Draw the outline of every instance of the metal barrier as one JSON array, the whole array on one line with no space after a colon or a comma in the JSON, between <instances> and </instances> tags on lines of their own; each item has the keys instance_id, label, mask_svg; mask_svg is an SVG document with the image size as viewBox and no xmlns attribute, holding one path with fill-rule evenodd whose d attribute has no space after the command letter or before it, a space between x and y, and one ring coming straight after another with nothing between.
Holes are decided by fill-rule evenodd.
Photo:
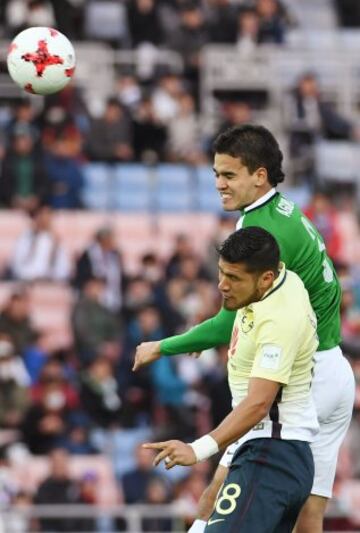
<instances>
[{"instance_id":1,"label":"metal barrier","mask_svg":"<svg viewBox=\"0 0 360 533\"><path fill-rule=\"evenodd\" d=\"M194 516L194 507L184 501L171 504L165 505L121 505L108 507L91 505L35 505L27 508L21 507L0 509L0 533L38 533L54 533L54 529L47 531L30 526L31 522L38 519L94 519L96 525L87 533L115 533L119 531L124 531L128 533L142 533L144 519L167 519L172 524L166 532L161 526L161 533L179 533L186 531L186 519L191 521ZM331 509L331 505L326 516L339 518L347 515L343 511ZM125 525L119 529L116 523L116 519L123 519ZM160 533L158 530L147 527L145 531L153 533ZM78 533L78 530L72 532L67 529L61 529L70 533ZM342 533L354 533L354 529L347 532L342 530Z\"/></svg>"},{"instance_id":2,"label":"metal barrier","mask_svg":"<svg viewBox=\"0 0 360 533\"><path fill-rule=\"evenodd\" d=\"M142 533L144 519L168 519L172 525L169 532L186 532L185 516L192 518L193 509L189 509L189 505L179 503L166 505L120 505L113 507L107 507L88 505L35 505L28 508L17 508L11 507L0 510L0 533L34 533L39 531L46 533L43 529L32 528L31 523L34 519L57 519L61 520L78 519L95 519L96 527L90 532L107 533L114 533L118 531L115 525L116 519L123 519L126 525L123 531L134 533ZM156 530L145 529L156 533ZM68 528L63 530L69 532ZM52 531L47 533L55 533Z\"/></svg>"}]
</instances>

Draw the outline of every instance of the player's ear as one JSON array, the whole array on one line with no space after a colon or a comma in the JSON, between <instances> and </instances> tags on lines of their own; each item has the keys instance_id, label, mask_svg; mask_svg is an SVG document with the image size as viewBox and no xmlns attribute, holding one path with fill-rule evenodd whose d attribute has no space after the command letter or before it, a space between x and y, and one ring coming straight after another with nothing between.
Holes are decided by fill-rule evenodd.
<instances>
[{"instance_id":1,"label":"player's ear","mask_svg":"<svg viewBox=\"0 0 360 533\"><path fill-rule=\"evenodd\" d=\"M269 270L262 273L259 279L259 288L262 289L266 290L270 288L274 281L275 276L273 271Z\"/></svg>"},{"instance_id":2,"label":"player's ear","mask_svg":"<svg viewBox=\"0 0 360 533\"><path fill-rule=\"evenodd\" d=\"M255 183L257 187L262 187L268 180L268 173L266 168L264 167L259 167L256 171L256 181Z\"/></svg>"}]
</instances>

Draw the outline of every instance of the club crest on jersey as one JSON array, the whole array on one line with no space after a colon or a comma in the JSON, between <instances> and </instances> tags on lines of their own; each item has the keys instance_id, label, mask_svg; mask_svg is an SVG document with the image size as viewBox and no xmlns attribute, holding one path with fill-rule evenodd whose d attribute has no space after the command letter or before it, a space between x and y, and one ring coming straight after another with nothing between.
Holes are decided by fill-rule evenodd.
<instances>
[{"instance_id":1,"label":"club crest on jersey","mask_svg":"<svg viewBox=\"0 0 360 533\"><path fill-rule=\"evenodd\" d=\"M243 315L241 319L241 328L242 332L246 334L250 332L253 328L254 324L253 311L250 309L245 309L243 313Z\"/></svg>"}]
</instances>

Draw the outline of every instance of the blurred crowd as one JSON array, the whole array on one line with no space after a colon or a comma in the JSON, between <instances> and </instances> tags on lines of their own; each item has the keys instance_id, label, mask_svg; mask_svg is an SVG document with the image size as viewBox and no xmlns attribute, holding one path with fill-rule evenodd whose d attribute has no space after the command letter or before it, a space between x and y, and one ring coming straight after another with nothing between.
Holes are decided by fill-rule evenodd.
<instances>
[{"instance_id":1,"label":"blurred crowd","mask_svg":"<svg viewBox=\"0 0 360 533\"><path fill-rule=\"evenodd\" d=\"M46 98L40 110L31 100L0 101L0 207L25 211L28 218L27 229L13 242L13 251L0 277L15 284L0 309L0 506L25 509L33 503L99 503L97 474L91 467L75 477L69 470L72 459L85 456L106 457L115 476L116 502L161 504L175 501L186 506L185 519L190 524L198 500L211 474L211 464L203 463L190 470L179 468L169 472L152 466L153 455L139 446L144 440L174 438L193 440L217 424L231 408L226 379L226 346L207 351L198 359L189 356L165 357L138 373L131 372L136 344L175 334L213 315L221 304L216 286L217 266L215 247L234 229L235 217L221 216L205 254L199 255L195 241L180 232L174 240L172 252L164 258L154 248L142 256L136 276L130 272L111 225L98 227L85 248L72 257L53 228L54 210L83 208L84 162L108 163L139 162L149 165L166 161L197 165L211 162L211 140L226 127L255 120L251 101L223 100L217 130L206 134L200 114L198 86L202 47L208 43L227 43L247 50L267 42L280 47L286 42L286 31L297 22L278 0L237 1L225 0L189 1L185 0L81 1L6 0L0 3L0 22L3 38L10 38L24 27L40 24L56 27L75 40L106 40L112 47L148 50L167 47L180 53L186 66L183 75L167 70L145 74L129 70L120 74L112 97L105 102L102 114L93 117L75 83L57 95ZM342 282L343 346L360 383L360 251L356 201L351 188L341 194L319 187L311 147L318 138L358 140L358 129L324 101L315 73L305 73L288 97L288 140L291 159L310 198L304 210L323 235ZM32 286L45 282L66 287L72 294L70 343L65 346L49 346L45 332L34 325L30 304ZM341 481L360 478L360 399L358 395L353 421L339 465L337 496L341 505ZM127 529L124 521L110 522L102 517L82 519L59 518L34 520L31 527L40 531L106 531ZM15 462L30 456L48 456L51 470L31 491L16 482L12 473ZM142 524L143 531L170 531L170 518L145 518ZM11 531L28 531L31 525L15 514Z\"/></svg>"}]
</instances>

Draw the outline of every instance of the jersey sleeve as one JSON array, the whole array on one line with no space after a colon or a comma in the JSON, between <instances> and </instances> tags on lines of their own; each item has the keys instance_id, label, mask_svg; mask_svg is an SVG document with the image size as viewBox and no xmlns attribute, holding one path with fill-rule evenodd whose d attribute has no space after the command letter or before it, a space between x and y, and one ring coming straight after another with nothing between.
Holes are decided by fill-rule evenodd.
<instances>
[{"instance_id":1,"label":"jersey sleeve","mask_svg":"<svg viewBox=\"0 0 360 533\"><path fill-rule=\"evenodd\" d=\"M266 379L288 385L293 365L297 352L297 347L295 342L291 340L292 334L286 326L279 328L279 324L275 321L271 319L262 322L259 326L256 335L256 351L250 377L254 377Z\"/></svg>"},{"instance_id":2,"label":"jersey sleeve","mask_svg":"<svg viewBox=\"0 0 360 533\"><path fill-rule=\"evenodd\" d=\"M222 308L217 315L205 321L182 334L166 338L161 341L160 350L163 355L174 355L176 354L200 351L224 344L228 344L230 342L232 330L236 315L236 311L229 311Z\"/></svg>"}]
</instances>

